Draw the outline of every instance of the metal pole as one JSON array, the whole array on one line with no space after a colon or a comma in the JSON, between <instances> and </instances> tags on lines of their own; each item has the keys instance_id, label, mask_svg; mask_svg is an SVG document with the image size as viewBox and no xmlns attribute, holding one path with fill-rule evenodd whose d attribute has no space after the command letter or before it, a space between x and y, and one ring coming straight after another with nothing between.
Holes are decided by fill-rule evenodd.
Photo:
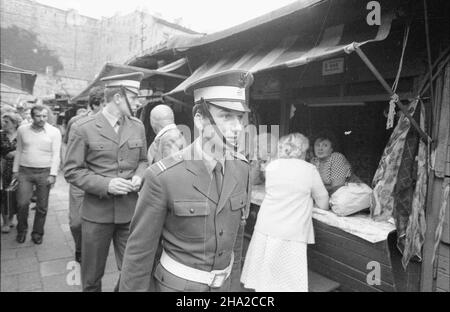
<instances>
[{"instance_id":1,"label":"metal pole","mask_svg":"<svg viewBox=\"0 0 450 312\"><path fill-rule=\"evenodd\" d=\"M357 45L353 45L355 50L362 60L389 94L391 97L395 94L391 88L372 63L367 57L361 49ZM396 103L403 113L405 115L421 137L423 141L427 143L432 141L431 137L423 131L417 123L412 117L409 113L407 109L399 100Z\"/></svg>"}]
</instances>

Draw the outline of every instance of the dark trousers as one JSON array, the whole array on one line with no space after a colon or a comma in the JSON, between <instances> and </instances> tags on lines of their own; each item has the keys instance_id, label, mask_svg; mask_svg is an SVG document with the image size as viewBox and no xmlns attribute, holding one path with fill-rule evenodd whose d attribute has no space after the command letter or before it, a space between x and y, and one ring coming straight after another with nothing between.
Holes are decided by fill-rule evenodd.
<instances>
[{"instance_id":1,"label":"dark trousers","mask_svg":"<svg viewBox=\"0 0 450 312\"><path fill-rule=\"evenodd\" d=\"M26 232L28 228L28 218L30 201L33 194L33 186L35 186L37 199L36 202L36 209L32 234L44 235L44 228L48 207L48 202L50 187L47 181L50 173L50 168L33 168L20 166L18 174L18 179L19 185L16 193L17 199L17 206L18 210L17 215L18 222L17 227L17 232Z\"/></svg>"},{"instance_id":2,"label":"dark trousers","mask_svg":"<svg viewBox=\"0 0 450 312\"><path fill-rule=\"evenodd\" d=\"M111 242L113 240L116 261L119 271L121 270L123 257L127 240L129 235L129 223L124 224L104 223L97 223L82 219L82 250L81 273L82 287L84 292L90 292L101 291L101 281L104 274L107 259Z\"/></svg>"},{"instance_id":3,"label":"dark trousers","mask_svg":"<svg viewBox=\"0 0 450 312\"><path fill-rule=\"evenodd\" d=\"M69 191L69 226L74 240L76 253L81 253L82 230L81 223L81 215L80 217L82 203L84 198L84 191L70 184Z\"/></svg>"}]
</instances>

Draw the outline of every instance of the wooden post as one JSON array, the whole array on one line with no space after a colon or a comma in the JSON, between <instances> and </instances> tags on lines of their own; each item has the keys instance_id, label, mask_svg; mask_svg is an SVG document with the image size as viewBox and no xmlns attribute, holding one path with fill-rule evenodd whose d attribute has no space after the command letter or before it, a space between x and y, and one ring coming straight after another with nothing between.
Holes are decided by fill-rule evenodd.
<instances>
[{"instance_id":1,"label":"wooden post","mask_svg":"<svg viewBox=\"0 0 450 312\"><path fill-rule=\"evenodd\" d=\"M290 101L290 97L288 91L288 86L286 76L284 72L279 75L280 81L280 133L280 137L285 135L288 134L289 130L289 119L291 107Z\"/></svg>"},{"instance_id":2,"label":"wooden post","mask_svg":"<svg viewBox=\"0 0 450 312\"><path fill-rule=\"evenodd\" d=\"M436 228L439 221L439 214L441 202L443 179L435 178L434 171L431 172L429 177L426 213L426 226L427 226L423 248L423 254L421 278L421 292L428 292L435 291L434 265L433 258Z\"/></svg>"}]
</instances>

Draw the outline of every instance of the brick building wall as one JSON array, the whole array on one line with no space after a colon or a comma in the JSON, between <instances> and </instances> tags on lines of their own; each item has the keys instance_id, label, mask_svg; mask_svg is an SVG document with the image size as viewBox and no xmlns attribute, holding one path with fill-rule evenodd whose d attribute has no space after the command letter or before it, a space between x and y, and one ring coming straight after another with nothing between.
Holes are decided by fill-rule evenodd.
<instances>
[{"instance_id":1,"label":"brick building wall","mask_svg":"<svg viewBox=\"0 0 450 312\"><path fill-rule=\"evenodd\" d=\"M80 91L90 81L95 77L105 62L122 63L145 50L167 39L174 34L195 33L190 30L163 20L146 13L136 11L126 15L116 15L112 17L97 19L80 15L74 10L63 10L41 4L32 0L0 0L1 50L1 62L37 72L39 76L35 89L35 95L55 93L64 90L71 90L71 97Z\"/></svg>"},{"instance_id":2,"label":"brick building wall","mask_svg":"<svg viewBox=\"0 0 450 312\"><path fill-rule=\"evenodd\" d=\"M87 80L92 78L94 74L92 68L92 57L98 32L98 20L82 16L73 11L65 11L47 6L28 0L0 0L1 12L0 18L3 38L8 39L8 36L16 39L19 32L19 40L15 40L2 46L2 59L7 58L9 62L16 66L41 73L45 73L46 67L51 66L55 74ZM36 40L26 40L34 36ZM49 53L52 57L45 57Z\"/></svg>"}]
</instances>

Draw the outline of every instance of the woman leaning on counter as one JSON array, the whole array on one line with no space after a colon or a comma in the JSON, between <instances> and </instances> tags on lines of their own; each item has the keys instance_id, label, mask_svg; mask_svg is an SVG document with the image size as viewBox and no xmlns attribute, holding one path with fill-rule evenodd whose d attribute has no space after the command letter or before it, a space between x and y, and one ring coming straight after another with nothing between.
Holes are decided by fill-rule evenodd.
<instances>
[{"instance_id":1,"label":"woman leaning on counter","mask_svg":"<svg viewBox=\"0 0 450 312\"><path fill-rule=\"evenodd\" d=\"M241 279L246 288L254 289L258 291L308 291L307 248L307 244L315 243L312 220L312 210L314 205L322 209L328 209L328 193L315 166L305 161L305 156L309 146L308 138L299 133L293 133L281 138L278 145L278 159L271 161L266 168L266 194L259 211L256 223L246 256Z\"/></svg>"},{"instance_id":2,"label":"woman leaning on counter","mask_svg":"<svg viewBox=\"0 0 450 312\"><path fill-rule=\"evenodd\" d=\"M345 184L352 174L351 167L348 161L344 155L335 151L336 147L336 140L331 133L323 132L314 140L314 156L311 161L317 168L324 184L330 195L332 195L337 189Z\"/></svg>"}]
</instances>

